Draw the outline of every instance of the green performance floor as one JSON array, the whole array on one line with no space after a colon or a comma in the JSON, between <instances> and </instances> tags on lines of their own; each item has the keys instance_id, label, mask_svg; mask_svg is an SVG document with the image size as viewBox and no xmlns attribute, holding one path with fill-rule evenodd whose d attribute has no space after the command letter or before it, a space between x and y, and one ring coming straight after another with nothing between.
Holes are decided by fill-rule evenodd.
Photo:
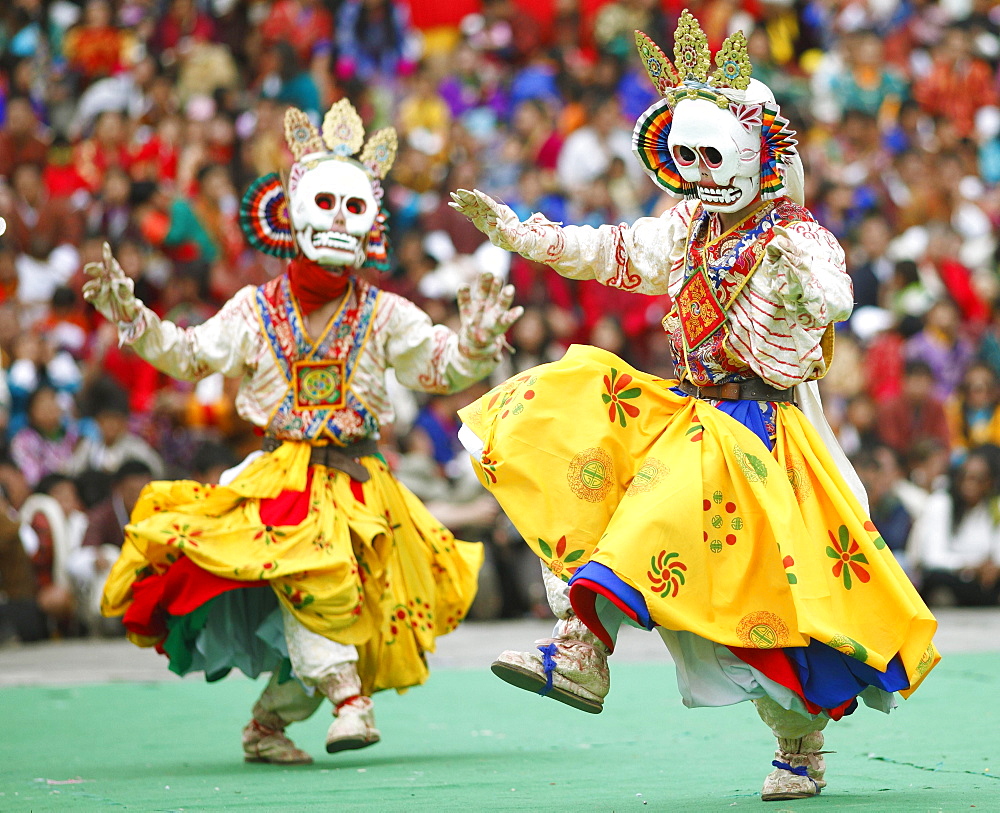
<instances>
[{"instance_id":1,"label":"green performance floor","mask_svg":"<svg viewBox=\"0 0 1000 813\"><path fill-rule=\"evenodd\" d=\"M762 804L757 794L772 757L773 741L749 704L723 709L686 710L677 698L672 668L661 664L612 664L612 691L602 715L589 715L512 688L483 671L437 671L428 684L401 696L383 693L377 697L377 717L384 741L366 750L327 756L323 748L329 706L288 731L317 760L314 765L289 768L243 763L239 737L261 683L234 678L212 685L165 675L163 683L3 689L0 693L0 811L128 810L155 811L265 810L382 811L768 811L1000 811L1000 654L948 656L914 696L888 717L866 709L827 729L829 788L817 799Z\"/></svg>"}]
</instances>

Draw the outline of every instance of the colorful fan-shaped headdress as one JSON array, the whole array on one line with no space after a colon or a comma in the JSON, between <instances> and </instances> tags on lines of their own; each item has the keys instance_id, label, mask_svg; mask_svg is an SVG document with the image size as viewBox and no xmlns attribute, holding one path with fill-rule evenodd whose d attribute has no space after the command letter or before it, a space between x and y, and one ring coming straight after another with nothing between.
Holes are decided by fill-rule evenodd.
<instances>
[{"instance_id":1,"label":"colorful fan-shaped headdress","mask_svg":"<svg viewBox=\"0 0 1000 813\"><path fill-rule=\"evenodd\" d=\"M778 169L778 162L785 163L795 152L795 133L774 102L748 102L746 90L750 87L752 70L743 33L738 31L726 39L715 57L716 68L710 75L711 57L706 36L695 18L686 9L682 14L675 32L674 64L670 61L659 47L641 31L635 31L638 50L650 78L663 99L655 103L640 117L633 132L633 150L656 183L671 192L688 197L696 197L695 186L683 180L675 165L667 143L676 105L687 99L701 99L715 103L721 109L728 109L747 133L760 126L762 155L761 166L761 197L768 200L784 194L784 182Z\"/></svg>"},{"instance_id":2,"label":"colorful fan-shaped headdress","mask_svg":"<svg viewBox=\"0 0 1000 813\"><path fill-rule=\"evenodd\" d=\"M296 108L289 108L284 117L285 139L295 159L288 180L289 190L293 190L302 174L322 161L331 160L348 161L363 169L372 181L373 192L380 209L368 238L365 266L385 270L389 267L388 256L387 213L382 203L383 193L381 182L390 170L396 155L398 144L396 132L392 127L379 130L365 142L363 121L348 100L342 99L330 108L323 120L322 135L305 113ZM295 256L297 249L285 186L279 173L271 173L260 178L249 187L242 200L239 212L240 224L249 241L255 248L273 256L288 258Z\"/></svg>"}]
</instances>

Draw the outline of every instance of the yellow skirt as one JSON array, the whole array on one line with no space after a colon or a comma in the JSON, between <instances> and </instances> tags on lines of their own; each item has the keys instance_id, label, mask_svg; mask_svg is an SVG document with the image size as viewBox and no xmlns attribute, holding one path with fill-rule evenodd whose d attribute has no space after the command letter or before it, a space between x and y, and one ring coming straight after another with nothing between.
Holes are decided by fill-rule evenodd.
<instances>
[{"instance_id":1,"label":"yellow skirt","mask_svg":"<svg viewBox=\"0 0 1000 813\"><path fill-rule=\"evenodd\" d=\"M811 424L793 404L779 404L775 412L776 443L772 452L752 430L708 403L670 390L678 382L653 378L601 349L574 345L560 361L537 367L509 380L459 412L484 447L476 468L483 484L493 492L525 540L555 574L567 580L586 563L599 562L640 595L652 625L691 632L722 645L744 648L805 647L815 640L839 650L883 673L898 654L913 690L939 659L931 640L937 624L842 477Z\"/></svg>"},{"instance_id":2,"label":"yellow skirt","mask_svg":"<svg viewBox=\"0 0 1000 813\"><path fill-rule=\"evenodd\" d=\"M427 679L425 653L434 650L436 637L455 629L474 599L483 554L481 544L456 540L390 472L379 456L361 458L371 479L357 484L342 472L315 465L309 475L310 444L285 441L276 451L259 456L226 486L208 486L190 481L153 482L143 492L127 525L123 550L106 583L101 611L106 615L123 615L129 610L137 581L165 574L182 556L213 577L246 582L266 581L282 604L307 628L332 640L359 647L359 670L366 691L413 686ZM310 487L304 519L293 524L265 525L261 519L261 501L276 497L284 491L301 492ZM165 636L129 634L130 640L141 646L158 645Z\"/></svg>"}]
</instances>

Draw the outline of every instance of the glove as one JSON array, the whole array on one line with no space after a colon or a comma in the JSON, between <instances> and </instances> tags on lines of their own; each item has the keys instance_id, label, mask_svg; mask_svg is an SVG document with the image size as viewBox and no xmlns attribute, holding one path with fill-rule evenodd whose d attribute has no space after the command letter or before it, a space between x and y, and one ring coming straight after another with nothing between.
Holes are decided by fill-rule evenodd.
<instances>
[{"instance_id":1,"label":"glove","mask_svg":"<svg viewBox=\"0 0 1000 813\"><path fill-rule=\"evenodd\" d=\"M500 349L504 345L503 336L510 327L523 313L522 306L511 308L514 292L513 285L503 285L502 281L488 273L482 273L473 289L465 284L458 289L457 298L460 314L459 351L468 358L497 357Z\"/></svg>"},{"instance_id":2,"label":"glove","mask_svg":"<svg viewBox=\"0 0 1000 813\"><path fill-rule=\"evenodd\" d=\"M499 248L517 253L534 262L551 263L556 261L562 252L564 241L561 225L547 220L543 215L537 213L522 223L512 209L476 189L471 191L460 189L451 194L451 207L464 215Z\"/></svg>"},{"instance_id":3,"label":"glove","mask_svg":"<svg viewBox=\"0 0 1000 813\"><path fill-rule=\"evenodd\" d=\"M772 229L772 236L766 246L766 257L773 270L784 274L790 269L800 269L807 270L807 264L801 248L794 241L786 228L776 224Z\"/></svg>"},{"instance_id":4,"label":"glove","mask_svg":"<svg viewBox=\"0 0 1000 813\"><path fill-rule=\"evenodd\" d=\"M117 325L129 324L135 321L142 312L143 303L135 297L133 280L126 276L118 262L113 258L109 244L105 243L103 249L103 261L85 264L84 273L91 278L83 284L83 297L111 322Z\"/></svg>"}]
</instances>

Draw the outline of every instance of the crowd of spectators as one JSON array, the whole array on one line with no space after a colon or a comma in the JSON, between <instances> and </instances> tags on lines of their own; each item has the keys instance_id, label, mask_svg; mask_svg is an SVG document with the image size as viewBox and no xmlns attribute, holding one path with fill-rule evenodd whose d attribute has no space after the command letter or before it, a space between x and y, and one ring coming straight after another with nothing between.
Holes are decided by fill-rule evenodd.
<instances>
[{"instance_id":1,"label":"crowd of spectators","mask_svg":"<svg viewBox=\"0 0 1000 813\"><path fill-rule=\"evenodd\" d=\"M853 318L838 328L836 365L821 385L829 419L870 490L873 516L911 574L936 601L996 603L1000 557L1000 463L1000 276L1000 8L988 0L650 0L457 3L470 13L428 25L428 4L373 0L7 0L0 9L0 352L0 640L108 630L97 614L98 588L137 492L152 477L193 477L210 482L260 442L233 409L236 382L212 377L193 385L170 380L135 356L81 299L82 269L109 242L144 303L180 325L198 325L243 285L262 283L282 271L282 263L252 250L237 224L239 198L253 179L288 165L280 121L289 104L316 118L337 98L350 97L370 128L393 124L401 145L386 194L395 264L377 283L417 301L437 321L454 321L456 287L483 269L509 277L526 312L510 333L516 353L497 373L501 377L559 356L572 341L596 344L664 377L672 372L661 321L669 302L560 278L548 269L498 251L447 205L450 189L479 187L508 203L522 218L536 210L565 223L599 225L659 214L673 203L642 172L630 149L631 125L655 96L634 49L633 29L642 29L671 54L673 28L684 5L699 16L713 50L737 27L746 32L755 76L768 83L797 132L807 180L807 205L845 246L857 304ZM472 478L456 440L455 409L476 395L399 397L399 422L384 431L384 444L398 473L459 533L489 542L489 562L475 612L482 617L519 616L542 604L539 577L516 533Z\"/></svg>"}]
</instances>

